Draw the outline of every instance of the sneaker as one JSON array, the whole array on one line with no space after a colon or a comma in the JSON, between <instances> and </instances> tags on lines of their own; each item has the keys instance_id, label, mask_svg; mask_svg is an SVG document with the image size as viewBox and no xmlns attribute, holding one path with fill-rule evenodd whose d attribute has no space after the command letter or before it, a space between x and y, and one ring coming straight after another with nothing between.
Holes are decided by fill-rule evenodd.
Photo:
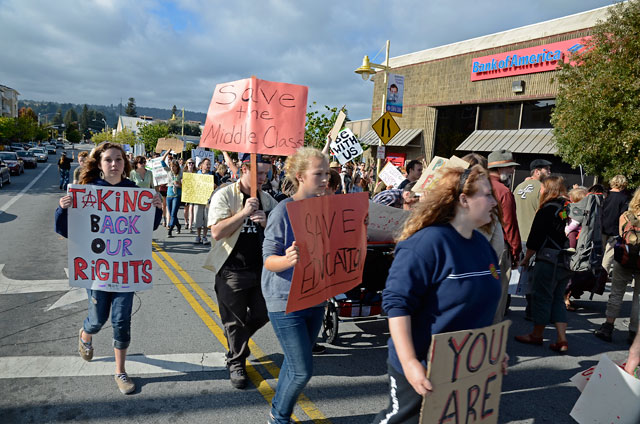
<instances>
[{"instance_id":1,"label":"sneaker","mask_svg":"<svg viewBox=\"0 0 640 424\"><path fill-rule=\"evenodd\" d=\"M606 322L604 322L594 333L595 336L603 340L608 342L612 342L612 335L614 327L614 325L610 323Z\"/></svg>"},{"instance_id":2,"label":"sneaker","mask_svg":"<svg viewBox=\"0 0 640 424\"><path fill-rule=\"evenodd\" d=\"M195 241L194 243L196 244L200 244L201 242L201 238L198 236L196 236Z\"/></svg>"},{"instance_id":3,"label":"sneaker","mask_svg":"<svg viewBox=\"0 0 640 424\"><path fill-rule=\"evenodd\" d=\"M129 394L133 392L136 387L134 382L130 379L126 373L121 374L116 374L114 377L115 380L121 393L125 394Z\"/></svg>"},{"instance_id":4,"label":"sneaker","mask_svg":"<svg viewBox=\"0 0 640 424\"><path fill-rule=\"evenodd\" d=\"M326 348L325 346L318 343L315 343L312 348L312 354L316 355L323 354L326 352Z\"/></svg>"},{"instance_id":5,"label":"sneaker","mask_svg":"<svg viewBox=\"0 0 640 424\"><path fill-rule=\"evenodd\" d=\"M206 236L203 236L201 240L201 243L204 245L209 245L210 243L207 238Z\"/></svg>"},{"instance_id":6,"label":"sneaker","mask_svg":"<svg viewBox=\"0 0 640 424\"><path fill-rule=\"evenodd\" d=\"M242 366L229 370L230 377L230 381L232 386L237 389L245 389L248 383L248 378L245 370Z\"/></svg>"},{"instance_id":7,"label":"sneaker","mask_svg":"<svg viewBox=\"0 0 640 424\"><path fill-rule=\"evenodd\" d=\"M93 348L91 343L85 343L82 339L83 328L82 327L79 331L78 347L78 351L81 357L86 361L91 361L93 357Z\"/></svg>"}]
</instances>

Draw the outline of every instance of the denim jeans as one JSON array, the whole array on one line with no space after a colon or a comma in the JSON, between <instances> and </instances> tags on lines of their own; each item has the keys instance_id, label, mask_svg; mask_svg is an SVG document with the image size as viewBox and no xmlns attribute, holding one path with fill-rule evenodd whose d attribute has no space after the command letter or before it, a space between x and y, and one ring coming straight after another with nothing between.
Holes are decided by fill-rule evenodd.
<instances>
[{"instance_id":1,"label":"denim jeans","mask_svg":"<svg viewBox=\"0 0 640 424\"><path fill-rule=\"evenodd\" d=\"M284 354L284 358L279 376L275 394L272 401L271 413L277 423L288 423L299 395L302 391L312 376L313 364L312 349L323 321L324 307L314 307L286 314L282 312L269 312L269 317Z\"/></svg>"},{"instance_id":2,"label":"denim jeans","mask_svg":"<svg viewBox=\"0 0 640 424\"><path fill-rule=\"evenodd\" d=\"M167 207L169 211L170 217L169 227L172 228L178 224L178 214L180 203L180 197L176 196L177 197L167 197Z\"/></svg>"},{"instance_id":3,"label":"denim jeans","mask_svg":"<svg viewBox=\"0 0 640 424\"><path fill-rule=\"evenodd\" d=\"M60 183L59 185L64 189L66 189L69 182L69 177L70 171L65 169L60 169Z\"/></svg>"},{"instance_id":4,"label":"denim jeans","mask_svg":"<svg viewBox=\"0 0 640 424\"><path fill-rule=\"evenodd\" d=\"M85 319L83 327L85 333L92 335L98 333L109 317L111 311L111 320L113 331L113 346L118 349L125 349L129 347L131 336L130 332L131 322L131 317L134 293L132 292L109 292L87 289L88 297L88 317Z\"/></svg>"},{"instance_id":5,"label":"denim jeans","mask_svg":"<svg viewBox=\"0 0 640 424\"><path fill-rule=\"evenodd\" d=\"M606 318L619 318L621 308L623 303L623 298L628 284L632 282L639 271L625 268L614 260L613 265L612 280L610 293L606 311ZM640 318L640 282L636 281L633 292L629 331L637 332Z\"/></svg>"}]
</instances>

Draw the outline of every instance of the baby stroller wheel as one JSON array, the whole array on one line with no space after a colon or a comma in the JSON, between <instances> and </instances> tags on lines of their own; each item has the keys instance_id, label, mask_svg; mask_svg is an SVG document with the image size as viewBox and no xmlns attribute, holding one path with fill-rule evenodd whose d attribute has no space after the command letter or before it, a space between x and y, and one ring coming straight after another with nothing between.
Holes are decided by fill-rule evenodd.
<instances>
[{"instance_id":1,"label":"baby stroller wheel","mask_svg":"<svg viewBox=\"0 0 640 424\"><path fill-rule=\"evenodd\" d=\"M323 335L327 343L332 344L334 343L337 337L338 331L338 314L337 305L336 301L332 298L327 301L325 308L325 312L323 322Z\"/></svg>"}]
</instances>

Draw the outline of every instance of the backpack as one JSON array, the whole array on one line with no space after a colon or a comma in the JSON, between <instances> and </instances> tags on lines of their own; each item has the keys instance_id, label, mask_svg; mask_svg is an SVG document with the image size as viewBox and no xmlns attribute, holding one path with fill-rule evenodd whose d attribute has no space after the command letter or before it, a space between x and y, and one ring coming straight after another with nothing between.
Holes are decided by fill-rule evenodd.
<instances>
[{"instance_id":1,"label":"backpack","mask_svg":"<svg viewBox=\"0 0 640 424\"><path fill-rule=\"evenodd\" d=\"M618 238L614 247L614 259L622 265L623 267L633 269L640 269L640 221L631 211L627 211L622 215L627 219L622 229L622 234Z\"/></svg>"},{"instance_id":2,"label":"backpack","mask_svg":"<svg viewBox=\"0 0 640 424\"><path fill-rule=\"evenodd\" d=\"M570 259L570 270L577 272L583 272L588 271L597 276L601 270L601 264L604 252L602 240L602 231L601 218L603 198L602 194L594 193L586 196L580 201L570 205L569 217L573 219L581 224L581 228L578 238L575 252Z\"/></svg>"}]
</instances>

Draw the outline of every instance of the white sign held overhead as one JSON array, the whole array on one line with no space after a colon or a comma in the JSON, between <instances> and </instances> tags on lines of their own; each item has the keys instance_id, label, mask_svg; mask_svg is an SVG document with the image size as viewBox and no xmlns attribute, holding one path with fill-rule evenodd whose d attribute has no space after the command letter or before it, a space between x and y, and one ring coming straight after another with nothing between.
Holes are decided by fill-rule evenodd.
<instances>
[{"instance_id":1,"label":"white sign held overhead","mask_svg":"<svg viewBox=\"0 0 640 424\"><path fill-rule=\"evenodd\" d=\"M150 160L154 186L160 186L158 185L168 184L169 180L168 174L162 164L162 158L155 158Z\"/></svg>"},{"instance_id":2,"label":"white sign held overhead","mask_svg":"<svg viewBox=\"0 0 640 424\"><path fill-rule=\"evenodd\" d=\"M381 145L377 147L377 153L376 158L379 159L383 160L385 159L386 151L386 147L383 145Z\"/></svg>"},{"instance_id":3,"label":"white sign held overhead","mask_svg":"<svg viewBox=\"0 0 640 424\"><path fill-rule=\"evenodd\" d=\"M344 164L354 159L362 154L363 150L356 137L350 129L345 129L338 134L335 141L331 142L330 146L340 164Z\"/></svg>"},{"instance_id":4,"label":"white sign held overhead","mask_svg":"<svg viewBox=\"0 0 640 424\"><path fill-rule=\"evenodd\" d=\"M386 184L391 186L396 187L403 182L405 178L399 170L391 162L387 162L387 163L380 172L379 178Z\"/></svg>"},{"instance_id":5,"label":"white sign held overhead","mask_svg":"<svg viewBox=\"0 0 640 424\"><path fill-rule=\"evenodd\" d=\"M191 157L195 160L196 164L196 166L199 166L200 162L204 159L206 158L210 160L212 164L215 160L215 155L213 151L209 151L201 148L191 149Z\"/></svg>"}]
</instances>

